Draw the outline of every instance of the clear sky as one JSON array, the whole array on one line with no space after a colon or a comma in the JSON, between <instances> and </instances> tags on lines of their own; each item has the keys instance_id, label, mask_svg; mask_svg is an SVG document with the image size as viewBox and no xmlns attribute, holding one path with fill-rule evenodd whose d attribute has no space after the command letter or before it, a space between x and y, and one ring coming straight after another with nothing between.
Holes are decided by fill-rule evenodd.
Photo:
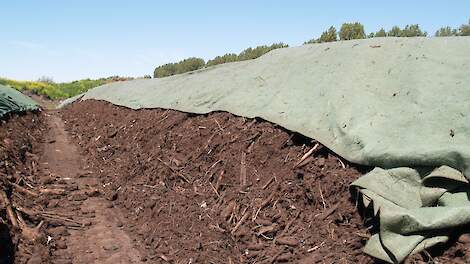
<instances>
[{"instance_id":1,"label":"clear sky","mask_svg":"<svg viewBox=\"0 0 470 264\"><path fill-rule=\"evenodd\" d=\"M188 1L157 1L83 0L77 1L53 0L13 0L0 3L0 77L24 80L33 80L43 76L50 76L56 81L67 81L84 78L104 77L113 75L130 76L141 76L152 73L155 66L192 56L198 56L207 59L230 52L238 53L246 47L282 41L290 45L301 45L304 41L318 36L332 24L339 28L342 23L359 21L364 24L367 32L378 30L382 26L387 29L395 25L420 24L422 28L432 34L441 26L448 25L456 27L470 20L470 0L433 0L419 1L405 0L383 1L378 0L352 1L264 0L210 1L206 0Z\"/></svg>"}]
</instances>

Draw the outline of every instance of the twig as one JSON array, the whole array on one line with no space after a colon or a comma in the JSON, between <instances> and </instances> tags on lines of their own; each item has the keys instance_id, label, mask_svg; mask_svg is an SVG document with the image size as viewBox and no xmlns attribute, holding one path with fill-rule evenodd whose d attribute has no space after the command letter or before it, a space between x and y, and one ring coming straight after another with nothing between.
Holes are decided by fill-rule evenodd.
<instances>
[{"instance_id":1,"label":"twig","mask_svg":"<svg viewBox=\"0 0 470 264\"><path fill-rule=\"evenodd\" d=\"M40 190L39 190L41 194L45 194L48 195L46 194L57 195L61 195L65 194L66 191L63 189L42 189Z\"/></svg>"},{"instance_id":2,"label":"twig","mask_svg":"<svg viewBox=\"0 0 470 264\"><path fill-rule=\"evenodd\" d=\"M217 124L219 129L223 132L225 130L221 127L220 123L217 121L218 120L214 118L215 123Z\"/></svg>"},{"instance_id":3,"label":"twig","mask_svg":"<svg viewBox=\"0 0 470 264\"><path fill-rule=\"evenodd\" d=\"M263 190L267 188L275 179L275 176L274 176L269 180L268 181L262 188Z\"/></svg>"},{"instance_id":4,"label":"twig","mask_svg":"<svg viewBox=\"0 0 470 264\"><path fill-rule=\"evenodd\" d=\"M171 262L171 259L168 257L162 254L162 255L159 256L160 258L166 262Z\"/></svg>"},{"instance_id":5,"label":"twig","mask_svg":"<svg viewBox=\"0 0 470 264\"><path fill-rule=\"evenodd\" d=\"M311 149L301 157L301 159L294 165L294 169L295 168L301 163L308 157L319 147L319 143L316 143L312 149Z\"/></svg>"},{"instance_id":6,"label":"twig","mask_svg":"<svg viewBox=\"0 0 470 264\"><path fill-rule=\"evenodd\" d=\"M231 233L233 236L238 229L246 220L249 216L250 212L251 211L247 210L249 208L246 208L244 213L242 217L232 230Z\"/></svg>"},{"instance_id":7,"label":"twig","mask_svg":"<svg viewBox=\"0 0 470 264\"><path fill-rule=\"evenodd\" d=\"M215 188L217 191L217 193L221 185L222 179L223 181L223 177L225 173L225 172L226 171L222 170L219 175L217 180Z\"/></svg>"},{"instance_id":8,"label":"twig","mask_svg":"<svg viewBox=\"0 0 470 264\"><path fill-rule=\"evenodd\" d=\"M288 230L293 223L298 217L300 215L300 211L297 211L296 215L287 223L284 229L281 233L280 236L281 236L287 233L288 231Z\"/></svg>"},{"instance_id":9,"label":"twig","mask_svg":"<svg viewBox=\"0 0 470 264\"><path fill-rule=\"evenodd\" d=\"M246 185L247 181L246 176L246 154L243 150L241 157L240 177L240 181L241 187L247 186Z\"/></svg>"},{"instance_id":10,"label":"twig","mask_svg":"<svg viewBox=\"0 0 470 264\"><path fill-rule=\"evenodd\" d=\"M222 160L221 160L219 160L217 161L209 167L209 168L205 173L206 176L212 168L213 169L218 163L222 162Z\"/></svg>"},{"instance_id":11,"label":"twig","mask_svg":"<svg viewBox=\"0 0 470 264\"><path fill-rule=\"evenodd\" d=\"M268 197L264 200L263 201L260 205L260 206L256 212L252 219L252 221L255 221L257 217L257 216L262 209L270 203L276 193L274 190Z\"/></svg>"},{"instance_id":12,"label":"twig","mask_svg":"<svg viewBox=\"0 0 470 264\"><path fill-rule=\"evenodd\" d=\"M5 206L8 218L9 218L11 223L14 228L18 228L19 226L16 215L6 194L3 190L0 190L0 197L2 200L4 206Z\"/></svg>"},{"instance_id":13,"label":"twig","mask_svg":"<svg viewBox=\"0 0 470 264\"><path fill-rule=\"evenodd\" d=\"M320 245L315 246L307 250L308 253L312 252L316 250L325 244L324 240L321 244L320 242Z\"/></svg>"},{"instance_id":14,"label":"twig","mask_svg":"<svg viewBox=\"0 0 470 264\"><path fill-rule=\"evenodd\" d=\"M38 197L39 195L37 193L27 189L15 183L10 182L10 185L20 192L25 193L23 194L27 194L34 197Z\"/></svg>"},{"instance_id":15,"label":"twig","mask_svg":"<svg viewBox=\"0 0 470 264\"><path fill-rule=\"evenodd\" d=\"M325 219L333 213L335 212L338 207L338 205L336 205L332 207L326 211L321 214L320 219L323 220Z\"/></svg>"},{"instance_id":16,"label":"twig","mask_svg":"<svg viewBox=\"0 0 470 264\"><path fill-rule=\"evenodd\" d=\"M320 182L319 184L319 190L322 202L324 209L326 209L326 203L324 199L323 193L322 192Z\"/></svg>"},{"instance_id":17,"label":"twig","mask_svg":"<svg viewBox=\"0 0 470 264\"><path fill-rule=\"evenodd\" d=\"M178 171L168 164L164 162L164 161L157 157L158 162L159 161L167 167L172 171L175 173L186 182L189 183L190 181L182 174Z\"/></svg>"},{"instance_id":18,"label":"twig","mask_svg":"<svg viewBox=\"0 0 470 264\"><path fill-rule=\"evenodd\" d=\"M219 199L220 197L220 195L217 190L212 184L213 183L209 183L212 189L217 196Z\"/></svg>"}]
</instances>

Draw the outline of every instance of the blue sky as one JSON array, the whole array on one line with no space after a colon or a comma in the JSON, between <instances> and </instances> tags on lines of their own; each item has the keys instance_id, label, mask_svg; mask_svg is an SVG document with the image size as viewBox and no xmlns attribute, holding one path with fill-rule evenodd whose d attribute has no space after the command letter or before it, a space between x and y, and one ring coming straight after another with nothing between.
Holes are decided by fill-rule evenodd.
<instances>
[{"instance_id":1,"label":"blue sky","mask_svg":"<svg viewBox=\"0 0 470 264\"><path fill-rule=\"evenodd\" d=\"M141 76L152 73L155 66L192 56L198 56L207 59L230 52L238 53L246 47L282 41L294 46L300 45L306 40L316 37L331 25L339 26L344 22L358 21L364 24L367 32L375 31L382 27L389 28L395 25L418 24L432 34L441 26L446 25L456 27L470 19L470 1L461 0L449 1L436 0L418 1L405 0L383 1L306 1L254 1L205 1L130 1L108 0L54 1L48 0L36 1L18 0L14 1L2 1L0 8L0 76L23 80L33 80L43 76L50 76L56 81L67 81L84 78L104 77L113 75L130 76Z\"/></svg>"}]
</instances>

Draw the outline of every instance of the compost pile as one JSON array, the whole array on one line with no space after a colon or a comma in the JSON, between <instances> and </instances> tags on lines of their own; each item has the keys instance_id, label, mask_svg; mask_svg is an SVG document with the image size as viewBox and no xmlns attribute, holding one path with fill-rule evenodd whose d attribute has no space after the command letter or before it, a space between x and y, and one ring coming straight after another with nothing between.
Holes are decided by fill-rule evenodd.
<instances>
[{"instance_id":1,"label":"compost pile","mask_svg":"<svg viewBox=\"0 0 470 264\"><path fill-rule=\"evenodd\" d=\"M24 212L35 206L36 202L40 203L40 199L32 199L28 192L26 185L36 184L37 178L40 147L43 137L43 131L45 127L43 115L38 113L30 113L26 114L14 114L2 117L0 128L0 194L1 204L0 243L0 263L11 263L14 259L16 263L25 263L30 259L33 252L38 255L43 255L46 260L49 253L45 245L45 238L41 229L42 225L37 219L32 219Z\"/></svg>"},{"instance_id":2,"label":"compost pile","mask_svg":"<svg viewBox=\"0 0 470 264\"><path fill-rule=\"evenodd\" d=\"M368 236L348 191L348 185L362 173L346 164L326 149L320 147L308 158L294 169L301 156L314 146L315 142L264 121L239 117L226 113L214 113L206 115L193 115L176 111L156 109L135 111L96 101L86 101L71 105L62 113L68 129L87 157L88 169L99 174L107 197L127 213L127 222L124 227L143 247L148 259L191 263L272 263L276 262L311 263L318 261L345 263L370 261L360 250Z\"/></svg>"},{"instance_id":3,"label":"compost pile","mask_svg":"<svg viewBox=\"0 0 470 264\"><path fill-rule=\"evenodd\" d=\"M373 223L349 189L350 183L370 169L349 164L324 147L312 140L260 119L249 119L222 112L198 115L163 109L132 110L100 101L88 100L71 104L62 113L67 129L87 159L87 168L101 180L103 193L117 207L123 210L126 218L122 225L150 263L330 263L374 263L373 259L362 253L362 247L370 236L369 229ZM424 261L467 261L466 246L468 238L464 237L449 250L446 245L410 258L409 263ZM298 164L306 153L312 154Z\"/></svg>"}]
</instances>

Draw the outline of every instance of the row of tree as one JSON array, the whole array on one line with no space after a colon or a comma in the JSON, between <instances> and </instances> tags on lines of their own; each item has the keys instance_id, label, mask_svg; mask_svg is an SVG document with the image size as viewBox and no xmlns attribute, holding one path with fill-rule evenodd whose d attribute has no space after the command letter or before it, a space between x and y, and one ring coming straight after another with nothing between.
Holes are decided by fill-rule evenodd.
<instances>
[{"instance_id":1,"label":"row of tree","mask_svg":"<svg viewBox=\"0 0 470 264\"><path fill-rule=\"evenodd\" d=\"M470 36L470 22L469 20L468 24L464 24L462 25L458 28L452 28L449 26L443 27L436 31L435 35L436 37L455 36Z\"/></svg>"},{"instance_id":2,"label":"row of tree","mask_svg":"<svg viewBox=\"0 0 470 264\"><path fill-rule=\"evenodd\" d=\"M288 45L283 43L275 43L269 46L264 45L253 48L248 48L239 53L238 55L234 53L229 53L222 56L218 56L213 59L207 61L207 63L201 58L192 57L180 61L175 63L170 63L159 66L154 70L154 78L160 78L196 70L206 67L212 66L225 63L232 62L248 60L257 58L263 55L272 50L280 48L288 47Z\"/></svg>"},{"instance_id":3,"label":"row of tree","mask_svg":"<svg viewBox=\"0 0 470 264\"><path fill-rule=\"evenodd\" d=\"M383 28L376 32L372 32L366 35L364 28L362 24L358 22L353 23L344 23L338 33L334 26L331 26L328 30L323 32L319 38L315 38L305 42L304 44L331 42L341 40L363 39L367 38L382 37L412 37L427 36L427 32L421 30L420 26L417 24L407 25L402 29L397 26L392 27L388 32Z\"/></svg>"},{"instance_id":4,"label":"row of tree","mask_svg":"<svg viewBox=\"0 0 470 264\"><path fill-rule=\"evenodd\" d=\"M280 48L288 47L288 45L281 42L273 44L269 46L264 45L253 48L244 49L240 54L229 53L222 56L218 56L206 62L203 59L194 57L186 59L176 63L170 63L159 66L154 70L154 78L160 78L195 70L224 63L255 59L272 50ZM422 30L418 24L414 24L406 25L403 29L398 26L394 26L388 31L382 28L376 32L366 33L362 24L358 22L352 23L343 23L338 33L336 27L332 26L321 34L319 38L314 38L303 43L306 44L331 42L343 40L361 39L379 37L424 37L429 36L427 32ZM459 28L443 27L436 31L435 37L454 36L470 36L470 20L467 24L462 24Z\"/></svg>"},{"instance_id":5,"label":"row of tree","mask_svg":"<svg viewBox=\"0 0 470 264\"><path fill-rule=\"evenodd\" d=\"M334 26L332 26L327 30L323 32L319 38L315 38L305 42L304 44L331 42L341 40L360 39L378 37L426 37L428 33L422 30L418 24L406 25L403 29L398 26L393 27L387 31L383 28L376 32L372 32L366 35L364 27L361 23L356 22L352 23L344 23L338 33ZM436 37L453 36L470 36L470 20L467 24L462 24L459 28L443 27L436 31L435 35Z\"/></svg>"}]
</instances>

